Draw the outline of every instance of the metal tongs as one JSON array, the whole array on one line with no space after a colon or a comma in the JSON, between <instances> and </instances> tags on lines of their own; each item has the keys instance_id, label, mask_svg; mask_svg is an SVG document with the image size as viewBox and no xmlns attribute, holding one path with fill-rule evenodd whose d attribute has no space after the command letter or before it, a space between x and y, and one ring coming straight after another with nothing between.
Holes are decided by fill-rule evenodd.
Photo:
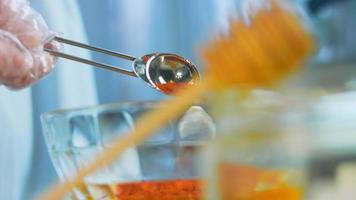
<instances>
[{"instance_id":1,"label":"metal tongs","mask_svg":"<svg viewBox=\"0 0 356 200\"><path fill-rule=\"evenodd\" d=\"M179 55L167 53L154 53L145 55L137 58L133 56L105 49L92 46L75 41L59 37L54 37L53 40L65 44L105 54L130 61L132 61L132 71L116 67L111 65L90 60L45 48L44 50L54 56L63 58L108 70L127 75L140 78L150 86L163 93L170 94L176 91L182 85L196 85L200 79L199 72L193 63Z\"/></svg>"}]
</instances>

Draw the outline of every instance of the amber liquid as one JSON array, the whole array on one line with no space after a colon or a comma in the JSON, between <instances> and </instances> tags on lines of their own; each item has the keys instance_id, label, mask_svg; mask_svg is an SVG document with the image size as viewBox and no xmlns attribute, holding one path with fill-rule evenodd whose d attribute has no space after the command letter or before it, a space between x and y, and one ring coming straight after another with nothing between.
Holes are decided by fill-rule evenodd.
<instances>
[{"instance_id":1,"label":"amber liquid","mask_svg":"<svg viewBox=\"0 0 356 200\"><path fill-rule=\"evenodd\" d=\"M302 191L300 187L291 185L285 180L286 173L282 171L276 171L261 169L255 167L233 164L221 164L219 170L219 176L220 198L224 200L293 200L302 200Z\"/></svg>"},{"instance_id":2,"label":"amber liquid","mask_svg":"<svg viewBox=\"0 0 356 200\"><path fill-rule=\"evenodd\" d=\"M202 199L203 193L202 195L201 182L198 180L164 180L160 181L146 181L130 183L124 183L108 185L89 185L87 191L80 191L85 194L86 198L92 200L149 200L153 199L158 200L198 200Z\"/></svg>"},{"instance_id":3,"label":"amber liquid","mask_svg":"<svg viewBox=\"0 0 356 200\"><path fill-rule=\"evenodd\" d=\"M219 168L218 172L219 176L218 180L219 192L219 199L226 200L302 200L302 191L300 187L288 184L284 178L286 173L282 171L276 171L261 169L249 166L230 164L222 164ZM76 188L77 194L80 193L77 197L75 191L73 200L81 199L94 200L182 200L200 200L204 199L202 188L203 181L196 179L176 179L174 180L146 181L112 184L89 184L82 188Z\"/></svg>"},{"instance_id":4,"label":"amber liquid","mask_svg":"<svg viewBox=\"0 0 356 200\"><path fill-rule=\"evenodd\" d=\"M166 83L164 84L156 84L156 87L164 93L167 94L173 94L185 89L186 88L187 88L193 85L190 83Z\"/></svg>"}]
</instances>

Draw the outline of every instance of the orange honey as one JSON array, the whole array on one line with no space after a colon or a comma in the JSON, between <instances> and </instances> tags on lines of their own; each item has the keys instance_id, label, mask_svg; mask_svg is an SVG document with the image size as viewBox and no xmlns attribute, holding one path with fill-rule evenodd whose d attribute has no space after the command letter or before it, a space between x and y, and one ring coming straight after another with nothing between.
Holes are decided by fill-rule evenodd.
<instances>
[{"instance_id":1,"label":"orange honey","mask_svg":"<svg viewBox=\"0 0 356 200\"><path fill-rule=\"evenodd\" d=\"M219 180L220 198L224 200L284 200L302 200L302 190L297 186L291 185L286 182L283 177L285 173L281 171L277 171L261 169L249 166L230 164L223 164L218 168Z\"/></svg>"},{"instance_id":2,"label":"orange honey","mask_svg":"<svg viewBox=\"0 0 356 200\"><path fill-rule=\"evenodd\" d=\"M202 195L201 182L198 180L166 180L164 181L151 181L134 183L130 183L118 184L116 187L118 196L120 200L127 200L146 199L169 200L178 200L182 199L191 200L195 200L202 199Z\"/></svg>"},{"instance_id":3,"label":"orange honey","mask_svg":"<svg viewBox=\"0 0 356 200\"><path fill-rule=\"evenodd\" d=\"M166 94L173 94L179 91L183 90L188 87L193 85L189 83L180 83L168 82L170 83L160 84L155 84L155 85L158 89Z\"/></svg>"},{"instance_id":4,"label":"orange honey","mask_svg":"<svg viewBox=\"0 0 356 200\"><path fill-rule=\"evenodd\" d=\"M89 200L103 199L108 200L149 200L153 199L158 200L199 200L203 199L202 185L200 180L194 179L176 179L174 180L165 180L145 181L124 183L110 184L91 184L87 185L87 188L82 188L81 193Z\"/></svg>"}]
</instances>

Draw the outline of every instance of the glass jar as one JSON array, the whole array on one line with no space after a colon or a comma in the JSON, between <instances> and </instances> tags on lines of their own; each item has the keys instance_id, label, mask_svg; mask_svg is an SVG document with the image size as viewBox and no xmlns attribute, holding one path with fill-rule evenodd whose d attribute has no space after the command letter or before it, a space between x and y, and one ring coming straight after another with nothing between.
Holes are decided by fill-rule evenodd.
<instances>
[{"instance_id":1,"label":"glass jar","mask_svg":"<svg viewBox=\"0 0 356 200\"><path fill-rule=\"evenodd\" d=\"M221 200L230 199L258 200L271 199L295 200L304 199L307 188L308 178L308 153L310 149L310 140L308 132L306 117L307 104L303 98L295 98L291 96L285 96L276 92L268 91L254 91L249 97L239 98L234 91L226 92L217 95L220 101L213 100L215 106L214 115L216 119L218 133L220 137L210 143L204 153L206 161L204 173L208 176L207 199Z\"/></svg>"}]
</instances>

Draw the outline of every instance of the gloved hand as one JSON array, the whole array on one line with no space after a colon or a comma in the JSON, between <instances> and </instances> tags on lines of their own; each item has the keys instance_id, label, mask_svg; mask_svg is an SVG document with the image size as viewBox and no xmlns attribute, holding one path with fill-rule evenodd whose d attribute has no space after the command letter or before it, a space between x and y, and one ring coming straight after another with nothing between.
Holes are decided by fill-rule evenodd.
<instances>
[{"instance_id":1,"label":"gloved hand","mask_svg":"<svg viewBox=\"0 0 356 200\"><path fill-rule=\"evenodd\" d=\"M27 0L0 0L0 85L2 84L14 89L18 89L26 87L50 72L56 59L42 50L44 47L57 50L58 45L52 42L50 42L54 35L49 31L47 26L41 15L31 8Z\"/></svg>"}]
</instances>

